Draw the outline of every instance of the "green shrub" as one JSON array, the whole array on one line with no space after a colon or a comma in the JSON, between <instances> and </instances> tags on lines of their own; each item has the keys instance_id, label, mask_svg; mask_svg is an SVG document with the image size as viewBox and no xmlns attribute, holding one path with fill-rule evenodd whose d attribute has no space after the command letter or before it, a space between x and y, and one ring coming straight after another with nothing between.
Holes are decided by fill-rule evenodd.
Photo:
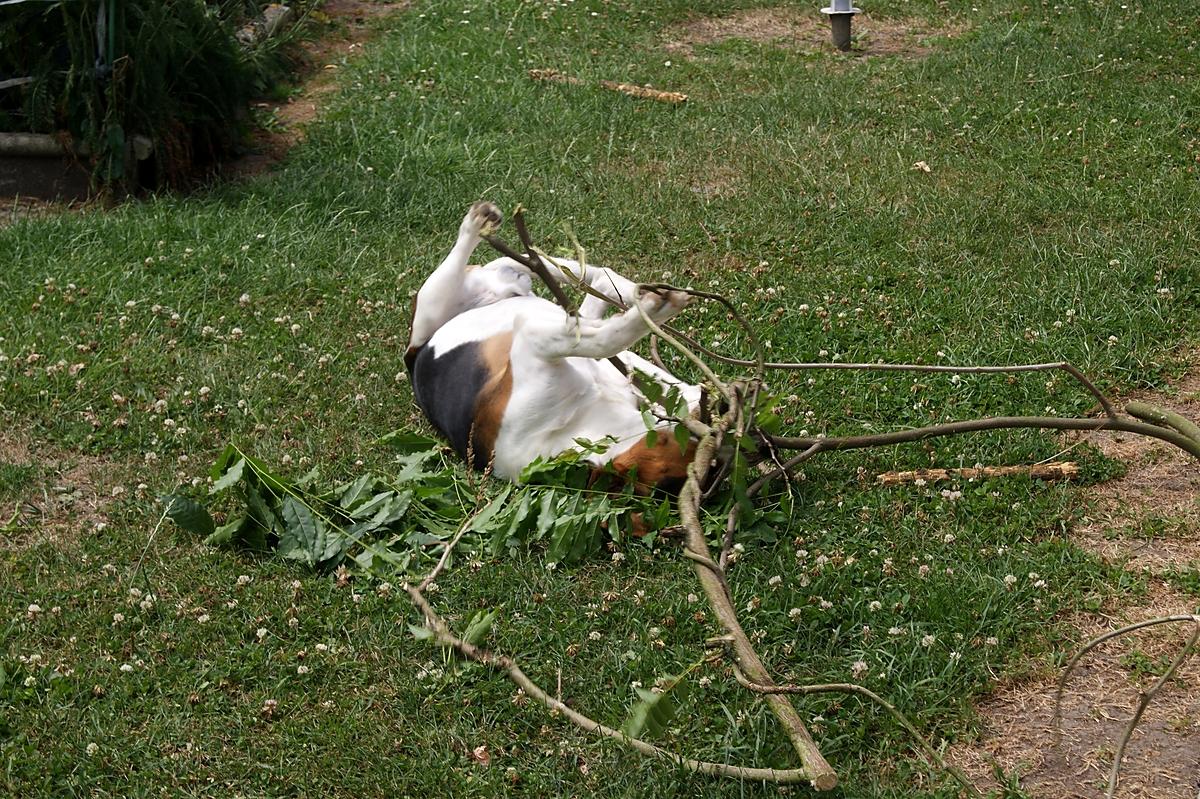
<instances>
[{"instance_id":1,"label":"green shrub","mask_svg":"<svg viewBox=\"0 0 1200 799\"><path fill-rule=\"evenodd\" d=\"M133 136L146 136L153 142L155 174L141 176L144 182L174 186L185 184L235 148L243 132L248 100L267 87L281 63L277 52L249 52L238 43L233 32L266 3L250 0L68 0L52 3L30 2L0 10L0 79L31 76L33 82L0 90L0 126L10 130L70 135L76 147L90 156L96 183L113 188L130 184L135 177L130 145Z\"/></svg>"}]
</instances>

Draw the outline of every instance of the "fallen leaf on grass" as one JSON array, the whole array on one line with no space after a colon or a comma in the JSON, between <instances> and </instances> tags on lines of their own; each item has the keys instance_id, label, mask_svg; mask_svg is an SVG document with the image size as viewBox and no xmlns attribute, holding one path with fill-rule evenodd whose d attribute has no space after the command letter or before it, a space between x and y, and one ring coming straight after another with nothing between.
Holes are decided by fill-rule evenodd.
<instances>
[{"instance_id":1,"label":"fallen leaf on grass","mask_svg":"<svg viewBox=\"0 0 1200 799\"><path fill-rule=\"evenodd\" d=\"M471 753L471 759L477 763L486 767L491 765L491 756L486 745L481 745L474 748Z\"/></svg>"}]
</instances>

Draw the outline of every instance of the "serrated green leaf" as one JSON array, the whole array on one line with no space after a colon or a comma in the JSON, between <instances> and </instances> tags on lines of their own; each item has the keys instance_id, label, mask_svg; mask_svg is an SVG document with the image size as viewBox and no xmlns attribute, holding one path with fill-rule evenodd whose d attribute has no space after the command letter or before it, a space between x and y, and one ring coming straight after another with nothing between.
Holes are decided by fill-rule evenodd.
<instances>
[{"instance_id":1,"label":"serrated green leaf","mask_svg":"<svg viewBox=\"0 0 1200 799\"><path fill-rule=\"evenodd\" d=\"M555 521L555 508L556 492L552 490L546 490L542 495L536 530L536 537L540 539L553 529Z\"/></svg>"},{"instance_id":2,"label":"serrated green leaf","mask_svg":"<svg viewBox=\"0 0 1200 799\"><path fill-rule=\"evenodd\" d=\"M674 439L680 449L681 453L686 453L691 440L691 434L687 427L683 424L677 424L674 428L673 433Z\"/></svg>"},{"instance_id":3,"label":"serrated green leaf","mask_svg":"<svg viewBox=\"0 0 1200 799\"><path fill-rule=\"evenodd\" d=\"M247 486L245 493L249 517L265 531L276 534L280 533L281 527L278 517L271 506L271 500L263 496L257 489Z\"/></svg>"},{"instance_id":4,"label":"serrated green leaf","mask_svg":"<svg viewBox=\"0 0 1200 799\"><path fill-rule=\"evenodd\" d=\"M497 615L497 611L485 612L481 610L476 612L470 619L461 639L474 646L481 646L488 636Z\"/></svg>"},{"instance_id":5,"label":"serrated green leaf","mask_svg":"<svg viewBox=\"0 0 1200 799\"><path fill-rule=\"evenodd\" d=\"M529 514L532 503L532 489L526 488L521 490L519 498L507 528L499 525L494 528L489 544L489 551L494 555L499 554L507 542L517 537L523 523Z\"/></svg>"},{"instance_id":6,"label":"serrated green leaf","mask_svg":"<svg viewBox=\"0 0 1200 799\"><path fill-rule=\"evenodd\" d=\"M281 509L284 526L284 530L279 542L279 553L284 558L300 560L313 567L325 558L327 547L327 539L324 523L312 513L311 509L291 495L284 498Z\"/></svg>"},{"instance_id":7,"label":"serrated green leaf","mask_svg":"<svg viewBox=\"0 0 1200 799\"><path fill-rule=\"evenodd\" d=\"M239 458L236 462L215 481L209 490L209 495L212 496L233 486L242 480L246 462L245 458Z\"/></svg>"},{"instance_id":8,"label":"serrated green leaf","mask_svg":"<svg viewBox=\"0 0 1200 799\"><path fill-rule=\"evenodd\" d=\"M230 463L236 458L240 458L236 447L232 444L228 444L210 469L209 474L212 480L216 481L226 472Z\"/></svg>"},{"instance_id":9,"label":"serrated green leaf","mask_svg":"<svg viewBox=\"0 0 1200 799\"><path fill-rule=\"evenodd\" d=\"M637 692L640 699L633 707L622 726L621 731L632 738L661 736L675 715L675 704L669 689L658 693L638 687Z\"/></svg>"},{"instance_id":10,"label":"serrated green leaf","mask_svg":"<svg viewBox=\"0 0 1200 799\"><path fill-rule=\"evenodd\" d=\"M287 481L275 474L261 461L249 455L243 454L243 458L251 468L255 478L267 486L274 492L281 496L288 494L291 487Z\"/></svg>"},{"instance_id":11,"label":"serrated green leaf","mask_svg":"<svg viewBox=\"0 0 1200 799\"><path fill-rule=\"evenodd\" d=\"M646 398L651 403L658 404L663 396L663 386L657 379L652 376L640 371L634 371L633 382L638 389Z\"/></svg>"},{"instance_id":12,"label":"serrated green leaf","mask_svg":"<svg viewBox=\"0 0 1200 799\"><path fill-rule=\"evenodd\" d=\"M507 484L497 496L470 521L469 531L480 532L487 532L488 526L497 515L504 507L512 491L512 484Z\"/></svg>"},{"instance_id":13,"label":"serrated green leaf","mask_svg":"<svg viewBox=\"0 0 1200 799\"><path fill-rule=\"evenodd\" d=\"M420 640L431 640L436 638L436 634L433 630L413 624L409 624L408 629L415 639Z\"/></svg>"},{"instance_id":14,"label":"serrated green leaf","mask_svg":"<svg viewBox=\"0 0 1200 799\"><path fill-rule=\"evenodd\" d=\"M341 507L347 510L353 510L356 504L363 500L368 490L377 481L373 474L368 473L359 477L344 488L339 495L338 502Z\"/></svg>"},{"instance_id":15,"label":"serrated green leaf","mask_svg":"<svg viewBox=\"0 0 1200 799\"><path fill-rule=\"evenodd\" d=\"M240 529L249 522L248 518L244 515L240 515L229 522L219 527L211 534L205 538L204 544L208 546L219 547L228 545L236 542L240 537L238 534Z\"/></svg>"},{"instance_id":16,"label":"serrated green leaf","mask_svg":"<svg viewBox=\"0 0 1200 799\"><path fill-rule=\"evenodd\" d=\"M166 505L165 515L180 527L196 535L207 537L213 534L216 526L211 516L203 505L188 497L178 494L168 494L161 499Z\"/></svg>"}]
</instances>

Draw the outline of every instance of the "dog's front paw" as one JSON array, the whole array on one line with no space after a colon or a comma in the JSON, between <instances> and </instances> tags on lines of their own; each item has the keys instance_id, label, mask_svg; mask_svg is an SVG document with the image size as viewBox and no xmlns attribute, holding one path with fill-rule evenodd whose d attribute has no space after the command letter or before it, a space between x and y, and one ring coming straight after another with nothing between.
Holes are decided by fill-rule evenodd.
<instances>
[{"instance_id":1,"label":"dog's front paw","mask_svg":"<svg viewBox=\"0 0 1200 799\"><path fill-rule=\"evenodd\" d=\"M686 292L678 291L659 291L647 290L640 296L639 303L648 316L656 322L664 322L674 317L689 304L691 297Z\"/></svg>"},{"instance_id":2,"label":"dog's front paw","mask_svg":"<svg viewBox=\"0 0 1200 799\"><path fill-rule=\"evenodd\" d=\"M499 227L503 219L502 213L497 206L490 202L480 201L472 205L462 223L461 232L478 236L485 236L494 233Z\"/></svg>"}]
</instances>

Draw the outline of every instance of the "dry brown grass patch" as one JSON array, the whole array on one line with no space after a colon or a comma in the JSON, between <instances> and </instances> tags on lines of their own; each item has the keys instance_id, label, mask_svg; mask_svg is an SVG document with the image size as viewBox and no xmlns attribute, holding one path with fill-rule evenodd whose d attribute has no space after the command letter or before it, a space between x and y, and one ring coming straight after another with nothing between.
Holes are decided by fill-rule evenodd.
<instances>
[{"instance_id":1,"label":"dry brown grass patch","mask_svg":"<svg viewBox=\"0 0 1200 799\"><path fill-rule=\"evenodd\" d=\"M128 470L124 465L98 457L72 452L38 442L14 433L0 433L0 463L34 467L35 472L31 480L20 488L16 496L0 500L0 525L12 520L0 535L0 549L19 550L47 543L64 543L75 538L82 532L94 530L99 523L107 523L106 509L114 500L111 492Z\"/></svg>"},{"instance_id":2,"label":"dry brown grass patch","mask_svg":"<svg viewBox=\"0 0 1200 799\"><path fill-rule=\"evenodd\" d=\"M1112 756L1137 700L1137 690L1148 688L1152 679L1129 668L1137 662L1162 664L1176 654L1192 629L1186 624L1157 626L1107 643L1087 656L1068 685L1064 698L1062 747L1054 748L1050 724L1059 669L1047 669L1044 675L1003 686L978 708L985 727L980 742L954 747L950 758L983 784L992 784L990 761L1023 775L1021 785L1035 797L1103 798ZM1193 458L1162 442L1126 434L1094 433L1082 438L1128 466L1126 475L1095 488L1094 509L1072 533L1078 545L1149 578L1149 595L1135 604L1119 605L1102 614L1081 614L1069 622L1085 641L1124 624L1164 616L1197 612L1200 600L1174 591L1156 575L1178 567L1196 566L1200 555L1200 469ZM1134 799L1196 799L1200 785L1200 656L1193 655L1146 711L1127 748L1117 795ZM1165 392L1128 397L1177 411L1192 419L1200 419L1200 370L1195 370ZM1145 537L1147 523L1166 519L1168 534ZM1063 651L1074 651L1077 645L1064 643Z\"/></svg>"},{"instance_id":3,"label":"dry brown grass patch","mask_svg":"<svg viewBox=\"0 0 1200 799\"><path fill-rule=\"evenodd\" d=\"M736 39L798 50L802 52L832 51L829 21L814 8L801 11L793 7L742 10L722 17L696 17L675 26L667 31L667 51L682 57L695 57L695 48ZM917 19L884 19L861 13L855 17L853 24L856 46L852 53L856 55L896 55L921 58L932 52L934 38L959 36L968 29L964 23L952 22L940 26Z\"/></svg>"}]
</instances>

